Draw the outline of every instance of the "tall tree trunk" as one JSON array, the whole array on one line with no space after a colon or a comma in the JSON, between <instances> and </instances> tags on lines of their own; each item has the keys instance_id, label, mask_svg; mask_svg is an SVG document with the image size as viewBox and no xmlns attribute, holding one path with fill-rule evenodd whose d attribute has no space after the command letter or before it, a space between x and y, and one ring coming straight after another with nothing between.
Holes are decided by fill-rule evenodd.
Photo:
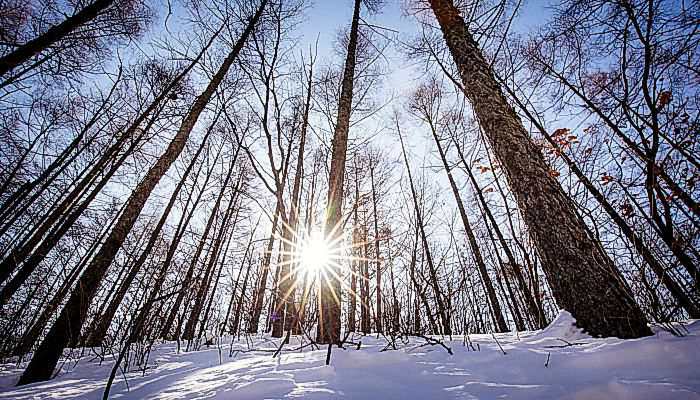
<instances>
[{"instance_id":1,"label":"tall tree trunk","mask_svg":"<svg viewBox=\"0 0 700 400\"><path fill-rule=\"evenodd\" d=\"M125 210L107 239L81 277L76 288L58 318L37 350L20 379L18 385L26 384L50 379L54 369L67 343L71 330L80 330L85 320L89 306L108 268L135 222L152 191L169 168L180 154L196 122L238 55L261 15L267 0L262 0L261 4L237 42L203 92L196 99L177 132L165 151L151 168L127 200Z\"/></svg>"},{"instance_id":2,"label":"tall tree trunk","mask_svg":"<svg viewBox=\"0 0 700 400\"><path fill-rule=\"evenodd\" d=\"M81 26L95 18L102 12L113 4L115 0L97 0L84 8L74 15L68 18L59 24L52 27L39 36L20 46L10 53L0 58L0 76L4 75L18 66L51 46L61 40Z\"/></svg>"},{"instance_id":3,"label":"tall tree trunk","mask_svg":"<svg viewBox=\"0 0 700 400\"><path fill-rule=\"evenodd\" d=\"M488 299L492 309L495 319L494 323L498 332L508 332L508 326L506 322L494 287L491 278L488 273L485 263L474 234L458 189L441 143L432 120L428 117L427 121L430 127L433 138L437 146L439 154L448 178L453 195L456 201L467 239L483 283L487 292Z\"/></svg>"},{"instance_id":4,"label":"tall tree trunk","mask_svg":"<svg viewBox=\"0 0 700 400\"><path fill-rule=\"evenodd\" d=\"M257 333L258 329L260 316L263 308L265 295L265 290L267 286L268 275L270 270L271 258L274 246L275 239L275 235L279 221L280 205L278 200L272 222L272 227L263 256L261 276L253 297L253 306L250 319L249 332L247 333Z\"/></svg>"},{"instance_id":5,"label":"tall tree trunk","mask_svg":"<svg viewBox=\"0 0 700 400\"><path fill-rule=\"evenodd\" d=\"M633 338L652 334L647 321L611 260L588 236L582 222L577 218L572 204L548 169L542 155L529 137L519 118L504 96L477 44L451 0L429 0L461 78L464 90L496 155L504 169L537 249L554 295L560 305L570 311L577 320L577 325L593 335Z\"/></svg>"},{"instance_id":6,"label":"tall tree trunk","mask_svg":"<svg viewBox=\"0 0 700 400\"><path fill-rule=\"evenodd\" d=\"M465 158L461 148L455 143L460 159L481 204L485 215L490 223L495 232L499 242L504 251L518 283L519 287L523 291L526 305L529 313L535 322L535 328L540 329L544 328L547 322L543 311L536 301L536 294L529 289L520 267L498 224L485 199L482 188L478 184Z\"/></svg>"},{"instance_id":7,"label":"tall tree trunk","mask_svg":"<svg viewBox=\"0 0 700 400\"><path fill-rule=\"evenodd\" d=\"M365 221L361 226L361 246L360 250L362 255L358 263L361 272L360 287L361 296L360 301L360 328L363 334L367 334L371 333L370 312L369 276L368 259L369 259L368 248L368 243L367 226Z\"/></svg>"},{"instance_id":8,"label":"tall tree trunk","mask_svg":"<svg viewBox=\"0 0 700 400\"><path fill-rule=\"evenodd\" d=\"M303 167L305 146L312 92L313 76L313 60L308 75L308 84L301 124L300 141L297 156L297 160L292 191L291 204L286 220L282 227L283 258L281 274L279 302L275 311L281 318L273 323L273 337L281 338L283 330L289 330L298 325L298 311L294 303L296 288L296 281L293 269L293 259L294 245L299 216L298 208L301 186L301 181L304 171Z\"/></svg>"},{"instance_id":9,"label":"tall tree trunk","mask_svg":"<svg viewBox=\"0 0 700 400\"><path fill-rule=\"evenodd\" d=\"M627 239L648 265L678 303L682 307L687 311L690 317L695 319L700 318L700 307L694 302L690 298L665 270L664 266L658 261L652 252L634 230L609 202L577 165L560 147L547 132L545 128L534 115L515 95L514 91L505 84L504 87L519 108L528 118L553 148L558 150L558 153L569 169L592 195L603 208L610 218L615 222Z\"/></svg>"},{"instance_id":10,"label":"tall tree trunk","mask_svg":"<svg viewBox=\"0 0 700 400\"><path fill-rule=\"evenodd\" d=\"M162 337L168 337L185 297L190 292L185 289L190 287L196 268L197 264L199 260L217 216L226 187L231 174L232 168L228 171L224 184L218 194L195 252L191 259L190 263L183 279L182 285L182 289L179 291L164 325L163 326L161 332ZM179 320L176 326L176 330L172 335L173 338L179 338L181 325L182 320Z\"/></svg>"},{"instance_id":11,"label":"tall tree trunk","mask_svg":"<svg viewBox=\"0 0 700 400\"><path fill-rule=\"evenodd\" d=\"M232 324L232 328L233 332L240 332L239 327L241 319L242 313L242 309L246 291L251 268L253 263L251 257L247 264L246 271L243 282L241 288L241 293L235 310L234 317ZM255 229L252 234L255 235Z\"/></svg>"},{"instance_id":12,"label":"tall tree trunk","mask_svg":"<svg viewBox=\"0 0 700 400\"><path fill-rule=\"evenodd\" d=\"M221 220L220 227L213 240L213 246L210 247L208 261L205 265L202 278L195 297L195 303L185 326L183 338L187 340L194 340L195 329L199 319L207 295L218 257L219 250L228 227L228 223L234 209L237 209L238 190L240 187L243 174L240 174L234 189L234 192ZM238 153L237 149L233 159L229 166L227 175L222 185L220 193L216 203L218 204L228 188L228 184L233 172ZM215 206L215 210L212 215L217 214L219 208Z\"/></svg>"},{"instance_id":13,"label":"tall tree trunk","mask_svg":"<svg viewBox=\"0 0 700 400\"><path fill-rule=\"evenodd\" d=\"M105 311L96 320L94 325L89 331L89 336L85 344L88 347L95 347L101 345L104 339L119 306L136 276L143 266L153 250L173 207L179 196L179 194L196 162L206 144L216 122L216 119L211 125L192 159L183 173L170 198L157 224L153 230L146 245L142 251L140 256L132 266L129 273L122 282L119 289Z\"/></svg>"},{"instance_id":14,"label":"tall tree trunk","mask_svg":"<svg viewBox=\"0 0 700 400\"><path fill-rule=\"evenodd\" d=\"M393 269L393 264L391 248L388 246L387 250L387 254L389 262L388 265L392 296L392 332L396 333L400 331L400 309L398 300L397 295Z\"/></svg>"},{"instance_id":15,"label":"tall tree trunk","mask_svg":"<svg viewBox=\"0 0 700 400\"><path fill-rule=\"evenodd\" d=\"M381 270L382 264L380 254L380 235L378 229L377 201L377 197L374 178L374 172L375 166L371 164L370 167L370 177L372 194L374 233L374 239L376 270L376 329L379 334L384 332L382 320L383 315L382 302L382 294L381 290L382 282L382 274Z\"/></svg>"},{"instance_id":16,"label":"tall tree trunk","mask_svg":"<svg viewBox=\"0 0 700 400\"><path fill-rule=\"evenodd\" d=\"M326 239L335 247L342 236L341 225L344 191L345 166L352 105L355 68L361 4L361 0L354 0L354 7L341 88L336 125L332 143L331 163L329 176L328 203L326 208L325 231ZM340 278L341 271L334 265L327 267L333 269L327 274L328 278L321 280L319 307L319 321L316 341L321 344L336 343L340 341L341 319L341 306L342 290Z\"/></svg>"},{"instance_id":17,"label":"tall tree trunk","mask_svg":"<svg viewBox=\"0 0 700 400\"><path fill-rule=\"evenodd\" d=\"M29 352L39 338L44 328L71 288L80 275L83 268L93 256L99 247L99 243L101 243L114 225L123 211L123 206L102 232L96 241L93 242L86 253L82 256L78 264L74 267L69 275L62 283L59 289L45 307L41 313L29 327L14 351L14 355L21 355Z\"/></svg>"},{"instance_id":18,"label":"tall tree trunk","mask_svg":"<svg viewBox=\"0 0 700 400\"><path fill-rule=\"evenodd\" d=\"M413 313L414 315L412 328L414 333L422 333L420 313L419 293L421 289L417 283L416 274L417 253L419 237L419 227L416 219L413 246L409 267L409 278L415 292L413 304Z\"/></svg>"},{"instance_id":19,"label":"tall tree trunk","mask_svg":"<svg viewBox=\"0 0 700 400\"><path fill-rule=\"evenodd\" d=\"M222 328L220 334L221 336L226 332L226 328L229 327L229 331L232 335L237 331L233 328L233 324L229 324L229 322L234 303L236 302L236 292L237 292L240 279L244 266L248 261L249 254L251 253L251 248L254 238L255 232L259 223L259 219L255 228L251 233L250 237L245 249L243 258L235 281L232 289L231 298L226 314L223 320ZM251 267L248 265L248 269Z\"/></svg>"},{"instance_id":20,"label":"tall tree trunk","mask_svg":"<svg viewBox=\"0 0 700 400\"><path fill-rule=\"evenodd\" d=\"M213 166L208 170L200 191L192 204L192 210L188 212L188 208L194 191L198 176L202 166L201 165L195 177L193 186L188 195L188 197L183 208L181 217L175 230L174 236L169 245L165 259L162 263L161 268L161 273L165 275L172 262L180 242L191 220L195 214L195 212L205 192L214 168ZM148 313L152 304L146 303L142 312ZM222 148L221 146L213 161L214 166L217 162ZM167 332L163 333L162 325L159 337L165 337Z\"/></svg>"},{"instance_id":21,"label":"tall tree trunk","mask_svg":"<svg viewBox=\"0 0 700 400\"><path fill-rule=\"evenodd\" d=\"M435 296L438 309L437 311L442 325L442 334L448 335L451 334L451 327L442 293L438 283L437 272L430 251L424 226L424 222L418 201L418 199L406 153L398 121L398 118L396 122L397 131L400 141L404 163L407 171L414 207L416 211L416 223L418 226L423 247L425 258L427 262L431 283ZM427 312L429 316L431 315L428 308Z\"/></svg>"}]
</instances>

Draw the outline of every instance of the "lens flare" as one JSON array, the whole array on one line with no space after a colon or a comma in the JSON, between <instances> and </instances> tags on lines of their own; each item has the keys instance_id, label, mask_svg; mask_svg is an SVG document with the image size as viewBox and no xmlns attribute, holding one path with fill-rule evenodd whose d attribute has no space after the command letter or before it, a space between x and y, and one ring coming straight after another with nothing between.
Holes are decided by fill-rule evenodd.
<instances>
[{"instance_id":1,"label":"lens flare","mask_svg":"<svg viewBox=\"0 0 700 400\"><path fill-rule=\"evenodd\" d=\"M299 249L299 269L309 275L314 275L326 268L332 261L332 251L328 243L320 233L318 234L313 234L304 240Z\"/></svg>"}]
</instances>

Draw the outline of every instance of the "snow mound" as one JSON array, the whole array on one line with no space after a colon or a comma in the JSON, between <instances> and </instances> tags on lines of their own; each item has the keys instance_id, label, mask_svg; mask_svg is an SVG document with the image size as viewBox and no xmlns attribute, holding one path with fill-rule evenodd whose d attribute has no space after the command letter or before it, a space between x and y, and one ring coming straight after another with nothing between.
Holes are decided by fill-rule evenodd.
<instances>
[{"instance_id":1,"label":"snow mound","mask_svg":"<svg viewBox=\"0 0 700 400\"><path fill-rule=\"evenodd\" d=\"M591 336L588 335L575 325L576 319L567 311L562 309L551 323L547 327L528 337L527 342L532 343L541 343L545 341L557 341L572 342L582 340L591 339Z\"/></svg>"},{"instance_id":2,"label":"snow mound","mask_svg":"<svg viewBox=\"0 0 700 400\"><path fill-rule=\"evenodd\" d=\"M353 335L345 349L333 348L330 366L325 366L326 348L301 347L305 342L294 336L279 357L271 357L280 342L264 334L231 342L230 338L219 345L188 352L179 351L175 342L154 345L147 370L134 369L118 376L111 390L111 398L120 400L261 399L497 399L642 400L668 399L700 400L700 351L700 323L684 324L685 337L676 337L662 331L653 336L633 340L590 338L573 325L574 319L563 310L551 325L543 330L533 333L456 336L443 342L453 351L452 355L439 345L429 345L425 339L414 337L397 341L395 351L382 336ZM23 369L13 364L0 365L0 400L70 399L91 400L101 398L113 361L108 356L101 364L89 350L63 364L63 369L54 380L21 387L13 387Z\"/></svg>"}]
</instances>

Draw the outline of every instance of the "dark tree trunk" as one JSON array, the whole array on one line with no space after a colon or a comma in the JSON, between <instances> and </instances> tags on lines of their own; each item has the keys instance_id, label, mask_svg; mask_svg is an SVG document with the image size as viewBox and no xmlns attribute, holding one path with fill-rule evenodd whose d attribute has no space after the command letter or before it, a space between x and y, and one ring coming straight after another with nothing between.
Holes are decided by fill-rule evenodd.
<instances>
[{"instance_id":1,"label":"dark tree trunk","mask_svg":"<svg viewBox=\"0 0 700 400\"><path fill-rule=\"evenodd\" d=\"M279 220L280 206L278 201L273 218L271 231L263 257L262 267L262 271L258 286L255 291L252 310L250 320L249 333L257 333L258 329L260 316L262 312L267 284L268 277L270 266L272 253L274 246L275 238L275 234Z\"/></svg>"},{"instance_id":2,"label":"dark tree trunk","mask_svg":"<svg viewBox=\"0 0 700 400\"><path fill-rule=\"evenodd\" d=\"M84 8L74 15L68 18L59 24L52 27L41 35L31 40L0 59L0 76L4 75L29 59L45 50L54 44L61 40L81 26L95 18L103 11L112 5L115 0L97 0Z\"/></svg>"},{"instance_id":3,"label":"dark tree trunk","mask_svg":"<svg viewBox=\"0 0 700 400\"><path fill-rule=\"evenodd\" d=\"M165 323L162 328L161 333L162 337L166 337L178 338L180 334L182 320L178 321L175 332L171 333L171 329L186 295L190 294L187 289L191 286L197 264L204 248L217 216L226 187L232 171L232 167L228 172L224 184L219 192L212 210L210 214L199 242L182 282L182 290L179 291ZM173 336L168 336L170 332Z\"/></svg>"},{"instance_id":4,"label":"dark tree trunk","mask_svg":"<svg viewBox=\"0 0 700 400\"><path fill-rule=\"evenodd\" d=\"M382 264L380 254L380 236L378 228L377 199L374 177L374 165L370 165L370 178L372 194L373 213L374 231L374 238L376 270L376 329L379 334L384 332L382 320L383 315L382 302L382 293L381 289L382 283L382 274L381 270Z\"/></svg>"},{"instance_id":5,"label":"dark tree trunk","mask_svg":"<svg viewBox=\"0 0 700 400\"><path fill-rule=\"evenodd\" d=\"M369 260L368 247L368 242L367 227L364 222L361 226L361 253L362 255L358 263L361 271L360 288L361 295L360 302L360 328L363 334L367 334L371 333L370 312L369 275L368 258Z\"/></svg>"},{"instance_id":6,"label":"dark tree trunk","mask_svg":"<svg viewBox=\"0 0 700 400\"><path fill-rule=\"evenodd\" d=\"M515 276L519 286L524 294L525 302L529 313L535 322L535 328L540 329L544 328L547 322L543 311L535 299L536 295L528 287L519 265L498 224L485 199L482 188L478 184L470 168L465 159L460 147L456 145L457 150L461 161L480 202L482 206L484 213L496 234L499 242L504 251Z\"/></svg>"},{"instance_id":7,"label":"dark tree trunk","mask_svg":"<svg viewBox=\"0 0 700 400\"><path fill-rule=\"evenodd\" d=\"M231 298L226 314L223 320L223 325L220 333L222 336L225 332L227 327L229 327L229 332L232 334L236 333L235 328L233 328L233 324L229 324L229 322L234 303L236 302L236 293L238 290L240 279L244 266L248 262L248 258L251 253L251 248L254 238L255 232L257 228L258 224L256 224L256 228L251 232L250 238L246 246L244 253L243 259L240 266L234 285L232 289ZM247 270L250 266L248 263Z\"/></svg>"},{"instance_id":8,"label":"dark tree trunk","mask_svg":"<svg viewBox=\"0 0 700 400\"><path fill-rule=\"evenodd\" d=\"M232 211L237 208L236 203L238 195L237 192L241 184L242 174L241 174L236 185L231 199L221 221L219 230L214 239L213 246L209 252L208 262L206 265L202 279L195 297L195 303L185 326L183 338L187 340L194 340L195 329L207 296L219 252L225 234L227 230ZM237 156L238 149L229 167L229 170L222 186L220 194L217 200L217 206L228 187L228 183L231 178ZM215 210L212 215L216 214L219 208L215 206Z\"/></svg>"},{"instance_id":9,"label":"dark tree trunk","mask_svg":"<svg viewBox=\"0 0 700 400\"><path fill-rule=\"evenodd\" d=\"M104 339L119 306L136 276L143 266L150 255L157 241L183 186L185 183L199 156L206 145L208 138L212 131L215 124L214 120L202 141L175 188L157 224L150 235L149 239L140 256L132 266L128 274L120 285L119 289L110 302L107 308L96 320L94 325L89 331L89 335L84 346L88 347L95 347L101 345Z\"/></svg>"},{"instance_id":10,"label":"dark tree trunk","mask_svg":"<svg viewBox=\"0 0 700 400\"><path fill-rule=\"evenodd\" d=\"M281 281L279 285L281 293L276 311L280 317L273 325L273 337L282 337L282 330L288 330L298 326L298 311L294 303L296 288L296 277L293 271L293 261L292 254L294 250L293 246L299 218L298 205L301 188L301 180L304 172L303 165L309 114L311 102L313 78L313 61L309 70L307 90L301 124L300 141L297 156L297 160L291 198L291 206L282 230L283 256Z\"/></svg>"},{"instance_id":11,"label":"dark tree trunk","mask_svg":"<svg viewBox=\"0 0 700 400\"><path fill-rule=\"evenodd\" d=\"M599 203L644 260L682 308L683 307L692 319L700 318L700 308L683 290L679 284L674 281L644 242L597 188L576 164L558 145L551 137L539 121L515 95L509 87L504 85L504 87L519 108L528 118L553 148L559 150L559 154L567 166Z\"/></svg>"}]
</instances>

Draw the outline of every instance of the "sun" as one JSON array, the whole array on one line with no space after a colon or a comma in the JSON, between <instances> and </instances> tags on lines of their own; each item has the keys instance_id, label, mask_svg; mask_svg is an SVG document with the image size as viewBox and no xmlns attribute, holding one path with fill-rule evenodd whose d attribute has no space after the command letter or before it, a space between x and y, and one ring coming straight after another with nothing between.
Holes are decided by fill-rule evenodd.
<instances>
[{"instance_id":1,"label":"sun","mask_svg":"<svg viewBox=\"0 0 700 400\"><path fill-rule=\"evenodd\" d=\"M299 268L308 276L313 276L322 271L329 266L332 261L332 251L331 247L321 233L314 233L304 239L299 247Z\"/></svg>"}]
</instances>

